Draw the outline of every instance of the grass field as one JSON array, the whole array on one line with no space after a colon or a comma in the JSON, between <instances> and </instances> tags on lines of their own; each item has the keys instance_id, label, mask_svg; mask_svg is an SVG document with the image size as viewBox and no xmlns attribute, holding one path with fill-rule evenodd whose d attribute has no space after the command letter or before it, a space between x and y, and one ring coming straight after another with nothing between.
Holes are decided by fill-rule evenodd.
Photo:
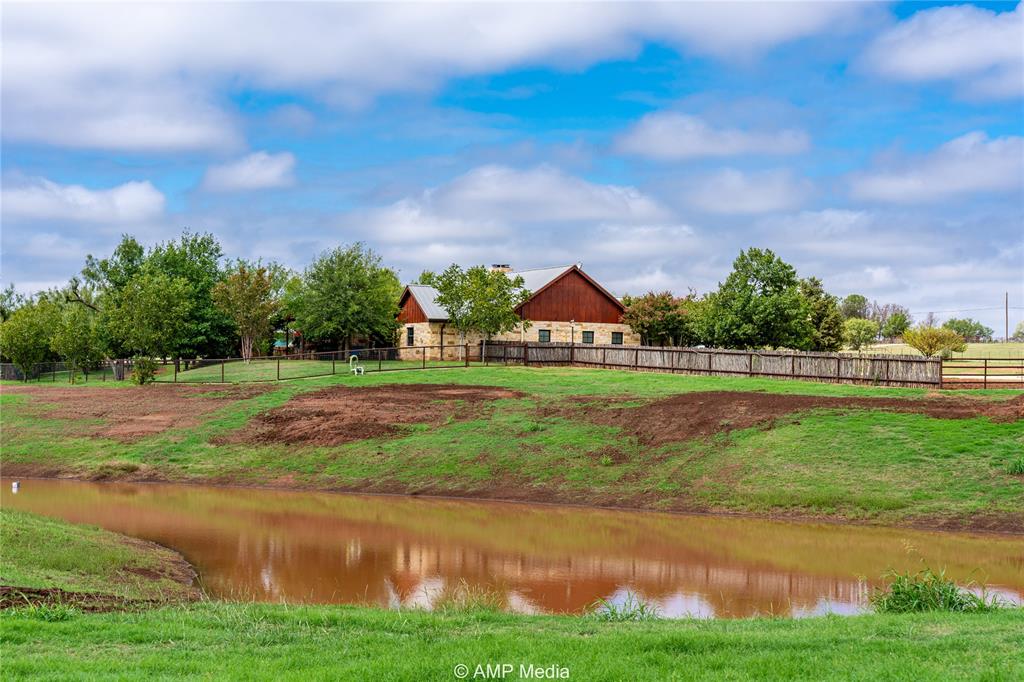
<instances>
[{"instance_id":1,"label":"grass field","mask_svg":"<svg viewBox=\"0 0 1024 682\"><path fill-rule=\"evenodd\" d=\"M788 619L606 621L590 616L519 616L493 612L485 606L465 605L433 613L416 610L388 611L365 607L315 606L201 602L151 609L90 613L64 608L17 608L0 611L0 644L4 679L105 679L146 678L450 680L457 679L456 666L467 666L470 680L478 665L512 664L513 672L504 679L521 679L519 665L568 670L569 679L598 680L650 679L923 680L975 679L986 680L1019 679L1024 673L1024 611L1016 608L977 614L941 613ZM110 535L25 515L2 516L5 535L16 532L25 543L47 548L43 552L3 557L3 582L10 576L50 576L45 586L66 589L105 584L114 563L88 559L93 554L109 558ZM79 538L74 548L59 540L70 537ZM66 570L68 564L77 567L73 577Z\"/></svg>"},{"instance_id":2,"label":"grass field","mask_svg":"<svg viewBox=\"0 0 1024 682\"><path fill-rule=\"evenodd\" d=\"M175 377L172 366L162 367L157 376L157 382L218 382L222 381L226 383L281 380L347 374L351 371L346 361L283 359L254 360L248 364L238 360L222 363L215 363L180 372ZM418 362L414 361L375 360L357 363L367 372L421 369L425 366L431 368L464 367L464 361L455 360Z\"/></svg>"},{"instance_id":3,"label":"grass field","mask_svg":"<svg viewBox=\"0 0 1024 682\"><path fill-rule=\"evenodd\" d=\"M184 565L179 556L168 549L89 526L75 526L56 520L10 509L0 509L0 535L4 549L0 555L0 581L3 585L27 588L48 588L56 586L71 592L104 595L129 600L178 600L188 598L193 590L172 575L176 570L180 571Z\"/></svg>"},{"instance_id":4,"label":"grass field","mask_svg":"<svg viewBox=\"0 0 1024 682\"><path fill-rule=\"evenodd\" d=\"M966 351L959 353L954 353L952 357L1020 359L1024 357L1024 342L995 342L993 343L968 343ZM893 354L920 355L918 351L905 344L876 344L864 349L864 353L888 353Z\"/></svg>"},{"instance_id":5,"label":"grass field","mask_svg":"<svg viewBox=\"0 0 1024 682\"><path fill-rule=\"evenodd\" d=\"M105 419L63 418L47 414L45 392L34 397L6 392L2 395L4 464L9 472L41 471L90 477L232 482L242 484L522 499L660 509L806 516L876 522L1024 529L1024 486L1019 475L1009 473L1024 447L1024 421L1001 422L982 417L957 420L873 410L816 410L786 415L769 424L649 448L621 428L588 422L557 412L567 396L592 396L600 403L617 400L643 401L694 391L755 391L795 395L921 397L928 391L788 381L671 375L563 368L507 368L380 373L362 377L336 376L270 385L266 392L225 403L196 423L126 442L88 435L87 430ZM493 401L484 412L435 424L408 424L391 437L373 438L331 446L231 442L230 436L257 414L283 405L295 395L331 386L373 386L409 383L492 385L522 391L523 397ZM945 392L978 401L1006 399L1019 391ZM103 390L124 390L107 384Z\"/></svg>"}]
</instances>

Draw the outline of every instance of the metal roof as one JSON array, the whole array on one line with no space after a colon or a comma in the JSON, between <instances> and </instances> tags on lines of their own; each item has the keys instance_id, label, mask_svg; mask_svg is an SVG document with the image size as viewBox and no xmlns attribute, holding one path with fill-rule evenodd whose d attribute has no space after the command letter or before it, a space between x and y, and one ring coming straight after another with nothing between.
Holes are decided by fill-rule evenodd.
<instances>
[{"instance_id":1,"label":"metal roof","mask_svg":"<svg viewBox=\"0 0 1024 682\"><path fill-rule=\"evenodd\" d=\"M568 270L574 267L574 265L559 266L526 270L506 273L511 279L521 275L524 281L523 287L532 295L546 286ZM411 284L407 287L429 321L447 321L449 317L447 311L435 301L439 293L434 287L418 284Z\"/></svg>"}]
</instances>

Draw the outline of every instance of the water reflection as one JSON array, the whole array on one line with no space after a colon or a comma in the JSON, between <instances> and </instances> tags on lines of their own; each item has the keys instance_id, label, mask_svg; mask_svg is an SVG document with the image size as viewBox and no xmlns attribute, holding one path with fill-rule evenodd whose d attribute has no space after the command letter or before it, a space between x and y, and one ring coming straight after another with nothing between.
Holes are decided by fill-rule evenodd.
<instances>
[{"instance_id":1,"label":"water reflection","mask_svg":"<svg viewBox=\"0 0 1024 682\"><path fill-rule=\"evenodd\" d=\"M652 602L667 616L736 617L764 614L801 616L862 611L871 587L887 569L914 570L926 563L961 581L976 580L994 585L1002 595L1020 603L1024 597L1024 538L815 524L460 501L147 484L105 484L69 481L23 480L18 496L4 495L3 505L99 526L174 547L196 567L208 592L216 597L315 603L355 603L430 608L456 585L499 591L507 608L519 612L582 612L599 599L621 604L630 593Z\"/></svg>"}]
</instances>

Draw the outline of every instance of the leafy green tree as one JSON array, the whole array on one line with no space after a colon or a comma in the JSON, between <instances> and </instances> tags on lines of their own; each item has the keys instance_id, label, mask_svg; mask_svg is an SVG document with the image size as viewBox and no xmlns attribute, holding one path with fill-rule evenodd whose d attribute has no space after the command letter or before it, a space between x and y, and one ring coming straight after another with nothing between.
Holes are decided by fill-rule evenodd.
<instances>
[{"instance_id":1,"label":"leafy green tree","mask_svg":"<svg viewBox=\"0 0 1024 682\"><path fill-rule=\"evenodd\" d=\"M863 295L857 294L850 294L843 299L840 308L842 314L845 320L854 318L867 319L869 316L869 302Z\"/></svg>"},{"instance_id":2,"label":"leafy green tree","mask_svg":"<svg viewBox=\"0 0 1024 682\"><path fill-rule=\"evenodd\" d=\"M953 352L962 352L966 350L964 338L952 330L947 328L931 327L922 325L904 332L903 338L905 343L920 352L927 357L938 355L946 355Z\"/></svg>"},{"instance_id":3,"label":"leafy green tree","mask_svg":"<svg viewBox=\"0 0 1024 682\"><path fill-rule=\"evenodd\" d=\"M6 320L19 308L26 303L25 297L15 291L14 285L12 282L0 292L0 321Z\"/></svg>"},{"instance_id":4,"label":"leafy green tree","mask_svg":"<svg viewBox=\"0 0 1024 682\"><path fill-rule=\"evenodd\" d=\"M805 350L829 352L841 349L843 342L844 322L837 298L825 291L821 281L814 276L800 281L800 292L806 304L809 313L810 333Z\"/></svg>"},{"instance_id":5,"label":"leafy green tree","mask_svg":"<svg viewBox=\"0 0 1024 682\"><path fill-rule=\"evenodd\" d=\"M874 342L877 337L879 331L879 327L878 323L872 320L859 318L852 318L847 320L843 324L843 341L853 350L859 351L864 347Z\"/></svg>"},{"instance_id":6,"label":"leafy green tree","mask_svg":"<svg viewBox=\"0 0 1024 682\"><path fill-rule=\"evenodd\" d=\"M969 341L991 341L994 331L990 328L977 321L970 318L959 319L953 318L944 323L942 326L955 332Z\"/></svg>"},{"instance_id":7,"label":"leafy green tree","mask_svg":"<svg viewBox=\"0 0 1024 682\"><path fill-rule=\"evenodd\" d=\"M184 277L173 277L161 272L144 272L133 277L121 290L104 311L111 332L121 340L130 353L151 357L179 357L180 349L190 341L187 328L190 320L193 306L193 292L190 284Z\"/></svg>"},{"instance_id":8,"label":"leafy green tree","mask_svg":"<svg viewBox=\"0 0 1024 682\"><path fill-rule=\"evenodd\" d=\"M74 383L77 369L87 370L103 360L104 350L98 328L97 313L84 306L65 303L56 310L54 326L50 340L50 347L70 368L70 381Z\"/></svg>"},{"instance_id":9,"label":"leafy green tree","mask_svg":"<svg viewBox=\"0 0 1024 682\"><path fill-rule=\"evenodd\" d=\"M16 310L0 324L0 355L8 359L21 370L24 377L32 377L35 364L47 361L50 351L49 345L54 326L55 308L49 301L29 301Z\"/></svg>"},{"instance_id":10,"label":"leafy green tree","mask_svg":"<svg viewBox=\"0 0 1024 682\"><path fill-rule=\"evenodd\" d=\"M143 267L146 272L161 273L173 278L181 278L188 282L191 290L191 306L187 319L170 347L173 357L213 357L229 355L234 345L234 330L231 320L213 302L213 289L226 275L221 265L223 254L220 244L212 234L197 234L185 231L178 240L159 244L147 254Z\"/></svg>"},{"instance_id":11,"label":"leafy green tree","mask_svg":"<svg viewBox=\"0 0 1024 682\"><path fill-rule=\"evenodd\" d=\"M666 291L659 293L651 292L639 297L624 296L623 303L626 309L621 320L641 336L642 343L646 345L677 346L691 345L697 342L698 335L693 314L694 309L699 305L693 293L686 297L676 297L670 292Z\"/></svg>"},{"instance_id":12,"label":"leafy green tree","mask_svg":"<svg viewBox=\"0 0 1024 682\"><path fill-rule=\"evenodd\" d=\"M254 347L258 340L266 336L271 329L271 323L279 308L279 300L275 293L275 285L273 276L267 268L262 266L253 267L244 263L238 263L232 272L213 288L213 299L218 308L234 322L241 342L241 353L243 360L248 364L251 360Z\"/></svg>"},{"instance_id":13,"label":"leafy green tree","mask_svg":"<svg viewBox=\"0 0 1024 682\"><path fill-rule=\"evenodd\" d=\"M811 333L807 303L801 294L795 269L776 256L771 250L752 248L739 254L733 265L733 270L717 291L707 297L709 309L704 317L708 340L715 345L730 348L801 348L806 346Z\"/></svg>"},{"instance_id":14,"label":"leafy green tree","mask_svg":"<svg viewBox=\"0 0 1024 682\"><path fill-rule=\"evenodd\" d=\"M397 276L391 269L382 266L380 256L360 243L345 247L339 247L323 253L304 271L299 289L288 296L288 306L293 311L296 326L306 339L336 344L339 349L349 350L354 337L361 336L382 341L389 345L394 343L397 326L398 302L401 290Z\"/></svg>"},{"instance_id":15,"label":"leafy green tree","mask_svg":"<svg viewBox=\"0 0 1024 682\"><path fill-rule=\"evenodd\" d=\"M1019 342L1024 342L1024 321L1022 321L1016 327L1011 340Z\"/></svg>"},{"instance_id":16,"label":"leafy green tree","mask_svg":"<svg viewBox=\"0 0 1024 682\"><path fill-rule=\"evenodd\" d=\"M527 327L529 322L520 318L515 309L529 298L529 292L523 288L524 280L519 276L511 278L504 272L489 269L483 266L474 266L464 270L455 263L439 274L424 273L426 283L438 290L437 303L447 311L450 325L460 333L463 343L468 332L476 332L488 339L496 335L513 330L521 323Z\"/></svg>"},{"instance_id":17,"label":"leafy green tree","mask_svg":"<svg viewBox=\"0 0 1024 682\"><path fill-rule=\"evenodd\" d=\"M909 329L912 319L909 313L903 310L897 310L890 314L881 328L881 333L883 337L890 339L895 339L900 337Z\"/></svg>"}]
</instances>

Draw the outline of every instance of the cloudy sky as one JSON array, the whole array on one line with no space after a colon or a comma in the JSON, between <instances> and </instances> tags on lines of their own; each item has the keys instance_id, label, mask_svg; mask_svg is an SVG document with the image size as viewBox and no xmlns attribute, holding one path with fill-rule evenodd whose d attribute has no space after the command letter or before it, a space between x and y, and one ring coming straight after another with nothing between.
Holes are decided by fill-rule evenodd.
<instances>
[{"instance_id":1,"label":"cloudy sky","mask_svg":"<svg viewBox=\"0 0 1024 682\"><path fill-rule=\"evenodd\" d=\"M1011 326L1024 316L1024 10L1015 3L757 3L455 5L441 4L3 4L2 42L2 281L28 291L62 284L80 269L86 253L107 254L124 232L150 243L175 237L183 228L216 233L231 256L272 258L299 269L322 249L362 239L407 279L444 265L507 262L521 268L578 262L616 293L714 288L741 248L769 247L841 296L851 292L907 305L917 314L961 310L1002 331L1002 292L1011 292Z\"/></svg>"}]
</instances>

